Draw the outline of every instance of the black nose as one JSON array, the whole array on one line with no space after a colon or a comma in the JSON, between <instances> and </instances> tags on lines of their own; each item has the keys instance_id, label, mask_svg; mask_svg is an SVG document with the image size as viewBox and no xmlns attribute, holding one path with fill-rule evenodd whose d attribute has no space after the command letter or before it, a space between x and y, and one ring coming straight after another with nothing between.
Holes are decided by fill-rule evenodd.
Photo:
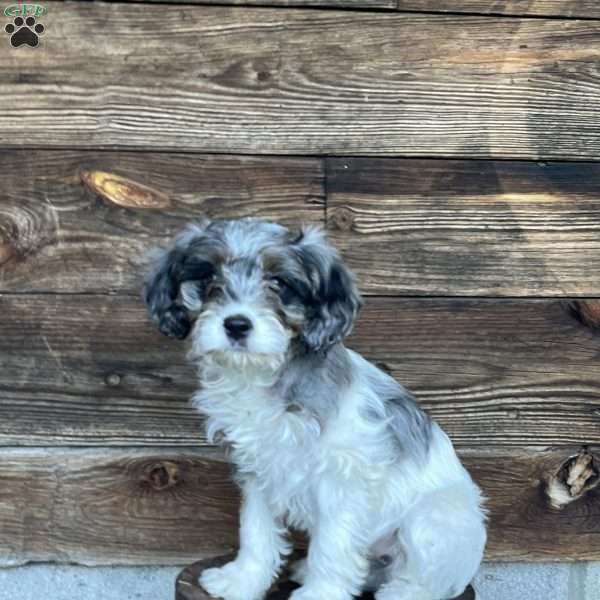
<instances>
[{"instance_id":1,"label":"black nose","mask_svg":"<svg viewBox=\"0 0 600 600\"><path fill-rule=\"evenodd\" d=\"M235 315L224 319L224 326L229 337L234 340L240 340L246 337L252 328L252 323L248 318L242 315Z\"/></svg>"}]
</instances>

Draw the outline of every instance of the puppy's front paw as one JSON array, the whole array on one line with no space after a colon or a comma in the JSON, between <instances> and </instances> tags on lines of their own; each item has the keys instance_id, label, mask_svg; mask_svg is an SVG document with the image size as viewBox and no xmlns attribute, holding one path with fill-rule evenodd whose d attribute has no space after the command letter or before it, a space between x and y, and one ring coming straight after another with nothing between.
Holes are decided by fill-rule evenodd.
<instances>
[{"instance_id":1,"label":"puppy's front paw","mask_svg":"<svg viewBox=\"0 0 600 600\"><path fill-rule=\"evenodd\" d=\"M199 576L199 584L213 597L228 600L260 600L266 592L270 583L265 577L261 577L258 568L240 565L237 561L233 561L221 567L207 569Z\"/></svg>"}]
</instances>

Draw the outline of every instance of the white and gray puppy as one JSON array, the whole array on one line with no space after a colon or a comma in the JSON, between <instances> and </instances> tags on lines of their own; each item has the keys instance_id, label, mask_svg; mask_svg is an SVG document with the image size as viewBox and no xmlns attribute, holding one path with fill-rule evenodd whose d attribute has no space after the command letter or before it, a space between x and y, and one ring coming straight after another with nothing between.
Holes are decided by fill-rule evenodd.
<instances>
[{"instance_id":1,"label":"white and gray puppy","mask_svg":"<svg viewBox=\"0 0 600 600\"><path fill-rule=\"evenodd\" d=\"M296 566L295 577L303 585L290 596L294 600L347 600L367 589L375 590L377 600L442 600L461 594L479 567L486 539L481 493L458 459L447 434L418 407L408 390L343 344L362 304L354 279L320 229L309 226L294 234L282 226L254 219L203 222L186 228L168 249L156 256L145 286L145 299L151 316L164 334L184 339L191 331L192 355L199 363L200 387L193 404L207 416L208 439L223 439L230 447L243 497L238 558L223 567L205 570L199 581L211 595L229 600L258 600L266 594L291 549L285 530L289 526L305 530L311 538L307 560Z\"/></svg>"}]
</instances>

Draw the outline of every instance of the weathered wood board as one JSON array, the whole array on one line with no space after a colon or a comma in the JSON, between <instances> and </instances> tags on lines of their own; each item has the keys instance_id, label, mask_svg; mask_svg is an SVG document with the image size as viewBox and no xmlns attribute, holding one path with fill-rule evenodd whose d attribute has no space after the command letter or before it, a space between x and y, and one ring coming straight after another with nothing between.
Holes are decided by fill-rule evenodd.
<instances>
[{"instance_id":1,"label":"weathered wood board","mask_svg":"<svg viewBox=\"0 0 600 600\"><path fill-rule=\"evenodd\" d=\"M370 298L348 344L384 368L415 392L424 407L447 429L457 446L486 449L489 445L512 447L600 444L600 302L580 303L578 311L561 301L499 301L495 300ZM196 386L195 371L185 360L186 344L160 336L149 322L139 298L135 297L0 294L0 313L11 317L0 320L0 445L53 446L73 445L86 446L162 445L167 446L206 444L200 418L188 404Z\"/></svg>"},{"instance_id":2,"label":"weathered wood board","mask_svg":"<svg viewBox=\"0 0 600 600\"><path fill-rule=\"evenodd\" d=\"M392 10L396 8L397 0L187 0L186 4L223 5L259 6L298 7L337 8L366 9L374 9L372 10L387 9ZM134 2L167 2L173 4L182 4L181 0L124 0Z\"/></svg>"},{"instance_id":3,"label":"weathered wood board","mask_svg":"<svg viewBox=\"0 0 600 600\"><path fill-rule=\"evenodd\" d=\"M399 10L444 12L453 13L461 13L498 14L528 16L544 16L578 18L600 18L600 6L597 0L467 0L397 0L397 6Z\"/></svg>"},{"instance_id":4,"label":"weathered wood board","mask_svg":"<svg viewBox=\"0 0 600 600\"><path fill-rule=\"evenodd\" d=\"M230 476L230 468L214 450L184 450L147 448L138 450L3 449L0 453L0 564L18 564L28 561L54 561L90 564L186 564L199 559L231 552L237 544L238 497ZM561 510L551 508L547 499L545 482L578 447L541 453L495 451L477 455L463 454L465 463L488 496L491 519L487 558L505 560L600 559L600 497L596 489Z\"/></svg>"},{"instance_id":5,"label":"weathered wood board","mask_svg":"<svg viewBox=\"0 0 600 600\"><path fill-rule=\"evenodd\" d=\"M327 217L332 239L356 272L363 289L379 294L485 296L595 296L600 294L600 203L600 165L596 163L545 163L498 161L455 161L348 158L327 159Z\"/></svg>"},{"instance_id":6,"label":"weathered wood board","mask_svg":"<svg viewBox=\"0 0 600 600\"><path fill-rule=\"evenodd\" d=\"M0 456L0 563L6 565L35 561L75 562L85 564L182 564L198 557L214 556L233 549L237 540L236 526L238 507L237 495L231 481L230 468L214 450L206 449L201 452L190 449L185 452L147 449L103 450L34 449L30 450L2 449Z\"/></svg>"},{"instance_id":7,"label":"weathered wood board","mask_svg":"<svg viewBox=\"0 0 600 600\"><path fill-rule=\"evenodd\" d=\"M597 76L600 41L600 4L586 0L438 0L209 0L196 4L49 2L42 45L34 51L1 52L0 174L0 565L53 561L92 564L182 564L234 550L239 499L222 452L206 444L201 418L188 404L197 382L193 367L185 361L186 345L160 336L148 321L139 295L144 254L195 217L259 216L289 224L324 223L358 276L368 302L349 344L406 384L451 436L469 468L488 496L491 516L488 558L503 560L600 560L600 272L600 166L600 140L600 86ZM145 186L155 204L133 201L125 186L117 200L99 196L83 184L92 169L122 176ZM557 509L571 461L584 448L595 455L580 499ZM466 16L460 12L531 16L539 18ZM486 161L482 159L534 159L542 162Z\"/></svg>"},{"instance_id":8,"label":"weathered wood board","mask_svg":"<svg viewBox=\"0 0 600 600\"><path fill-rule=\"evenodd\" d=\"M578 453L579 447L571 450L559 450L536 453L531 451L510 453L504 451L472 454L464 452L461 456L465 465L482 488L488 499L487 505L490 513L486 558L500 560L596 560L600 558L600 491L597 487L583 497L562 509L552 508L547 483L548 478L555 476L569 456ZM590 448L598 460L598 448Z\"/></svg>"},{"instance_id":9,"label":"weathered wood board","mask_svg":"<svg viewBox=\"0 0 600 600\"><path fill-rule=\"evenodd\" d=\"M0 147L85 147L162 149L233 153L378 155L595 159L600 158L600 87L596 75L600 37L600 22L405 14L382 12L202 6L143 5L132 3L50 3L44 45L34 52L7 52L0 54L4 108L0 115Z\"/></svg>"},{"instance_id":10,"label":"weathered wood board","mask_svg":"<svg viewBox=\"0 0 600 600\"><path fill-rule=\"evenodd\" d=\"M600 289L600 204L597 193L600 182L600 166L595 163L544 163L489 161L337 158L327 160L328 225L332 239L358 274L361 288L365 294L492 296L597 296ZM143 260L149 249L164 243L189 221L203 216L216 217L258 216L296 226L301 223L320 223L324 220L325 173L319 159L225 157L123 152L48 151L6 151L0 154L0 171L5 174L0 195L0 292L139 293ZM156 210L112 203L85 188L80 174L92 168L124 175L170 197L171 205Z\"/></svg>"},{"instance_id":11,"label":"weathered wood board","mask_svg":"<svg viewBox=\"0 0 600 600\"><path fill-rule=\"evenodd\" d=\"M188 3L223 5L269 6L339 8L369 9L373 10L386 9L403 11L481 14L523 16L537 16L575 18L600 18L600 7L596 0L438 0L188 0ZM180 3L180 0L155 0L163 2L167 1L174 4ZM143 1L156 1L154 0L139 0Z\"/></svg>"},{"instance_id":12,"label":"weathered wood board","mask_svg":"<svg viewBox=\"0 0 600 600\"><path fill-rule=\"evenodd\" d=\"M0 192L0 291L139 293L144 257L152 247L163 244L188 223L203 216L225 218L252 216L281 221L285 224L322 223L324 218L323 176L321 161L308 158L261 158L173 154L59 151L43 152L5 151L0 153L0 171L3 183ZM156 190L169 198L171 204L156 210L116 204L90 191L82 182L81 174L94 169L122 175Z\"/></svg>"}]
</instances>

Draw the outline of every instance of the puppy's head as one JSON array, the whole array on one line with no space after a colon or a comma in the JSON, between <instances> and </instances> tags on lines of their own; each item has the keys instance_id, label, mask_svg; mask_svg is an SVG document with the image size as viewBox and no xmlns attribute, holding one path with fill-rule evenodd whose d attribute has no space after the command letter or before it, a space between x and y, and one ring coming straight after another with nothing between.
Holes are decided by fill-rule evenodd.
<instances>
[{"instance_id":1,"label":"puppy's head","mask_svg":"<svg viewBox=\"0 0 600 600\"><path fill-rule=\"evenodd\" d=\"M291 345L296 344L310 352L325 352L348 334L362 303L354 279L320 229L309 227L296 234L279 225L254 219L242 219L230 221L214 221L190 226L178 235L171 247L156 254L145 285L144 296L150 314L163 334L183 339L192 331L193 352L202 355L217 355L235 364L242 356L246 360L267 360L286 356Z\"/></svg>"}]
</instances>

